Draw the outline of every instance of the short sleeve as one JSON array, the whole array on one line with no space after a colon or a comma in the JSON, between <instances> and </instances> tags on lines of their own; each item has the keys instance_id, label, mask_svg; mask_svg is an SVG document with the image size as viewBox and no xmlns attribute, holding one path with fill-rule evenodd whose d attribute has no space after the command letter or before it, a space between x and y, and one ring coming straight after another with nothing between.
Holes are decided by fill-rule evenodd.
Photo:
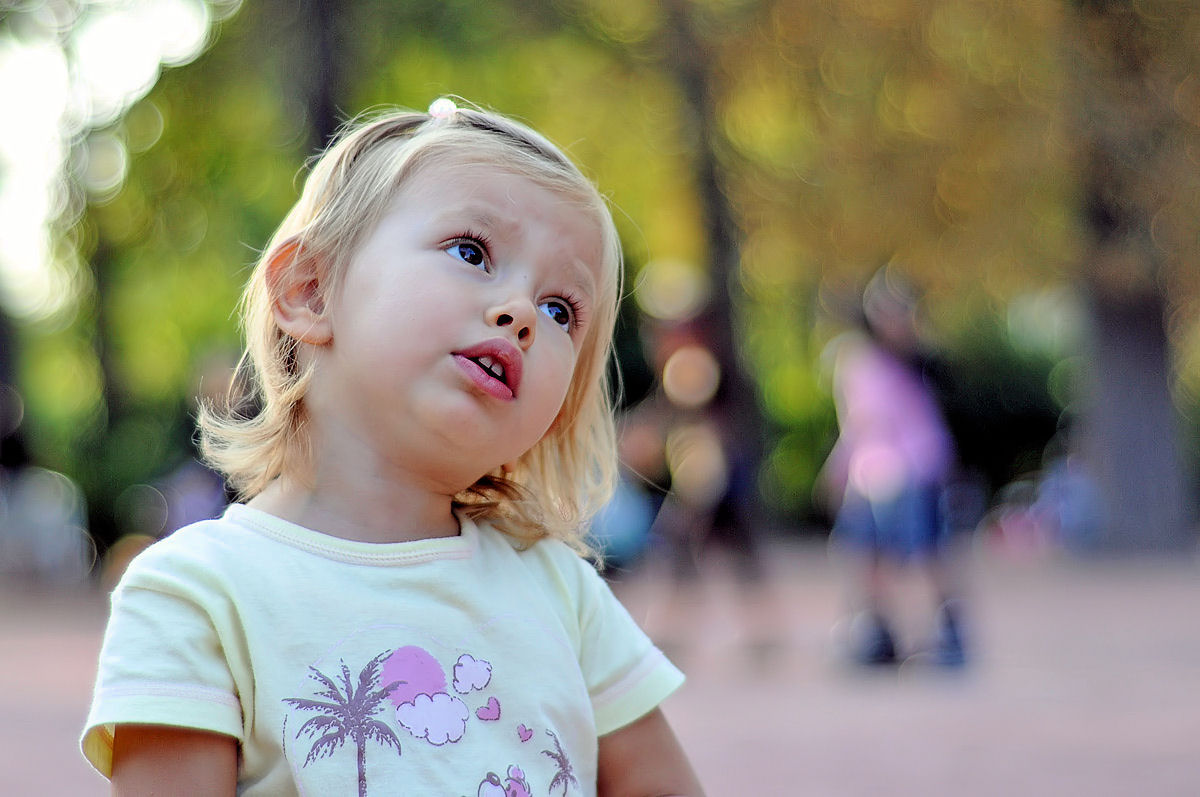
<instances>
[{"instance_id":1,"label":"short sleeve","mask_svg":"<svg viewBox=\"0 0 1200 797\"><path fill-rule=\"evenodd\" d=\"M111 613L100 654L95 691L81 743L85 757L106 777L111 775L113 734L117 724L158 724L218 732L241 739L243 732L241 708L213 619L203 600L203 588L190 589L187 578L174 573L167 577L152 561L135 563L113 594Z\"/></svg>"},{"instance_id":2,"label":"short sleeve","mask_svg":"<svg viewBox=\"0 0 1200 797\"><path fill-rule=\"evenodd\" d=\"M652 710L684 683L684 676L652 642L614 595L608 585L588 563L575 558L577 601L580 635L579 661L592 701L598 735L605 735L629 724Z\"/></svg>"}]
</instances>

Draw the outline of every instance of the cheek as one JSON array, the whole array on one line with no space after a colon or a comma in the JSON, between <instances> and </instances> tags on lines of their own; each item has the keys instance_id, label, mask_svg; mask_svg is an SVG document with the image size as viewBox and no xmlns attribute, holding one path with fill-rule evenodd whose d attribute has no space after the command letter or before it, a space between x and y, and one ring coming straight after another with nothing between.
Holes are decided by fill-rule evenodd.
<instances>
[{"instance_id":1,"label":"cheek","mask_svg":"<svg viewBox=\"0 0 1200 797\"><path fill-rule=\"evenodd\" d=\"M578 356L573 353L566 368L567 378L557 404L558 408L555 420L556 425L563 415L575 413L583 401L583 397L589 393L588 386L584 382L590 378L590 366L586 359Z\"/></svg>"},{"instance_id":2,"label":"cheek","mask_svg":"<svg viewBox=\"0 0 1200 797\"><path fill-rule=\"evenodd\" d=\"M569 344L561 347L556 347L554 351L550 352L543 364L546 370L541 381L541 393L544 405L553 417L557 417L572 389L578 365L574 351Z\"/></svg>"},{"instance_id":3,"label":"cheek","mask_svg":"<svg viewBox=\"0 0 1200 797\"><path fill-rule=\"evenodd\" d=\"M556 388L552 393L554 397L554 414L557 415L566 401L572 387L574 372L573 368L574 364L572 360L567 360L559 372L560 375L557 381Z\"/></svg>"}]
</instances>

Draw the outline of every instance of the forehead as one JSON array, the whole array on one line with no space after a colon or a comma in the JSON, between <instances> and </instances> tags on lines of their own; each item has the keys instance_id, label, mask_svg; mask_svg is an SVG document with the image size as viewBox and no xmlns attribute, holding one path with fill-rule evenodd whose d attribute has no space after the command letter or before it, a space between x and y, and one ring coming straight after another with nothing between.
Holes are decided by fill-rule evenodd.
<instances>
[{"instance_id":1,"label":"forehead","mask_svg":"<svg viewBox=\"0 0 1200 797\"><path fill-rule=\"evenodd\" d=\"M401 176L399 188L402 192L412 184L433 180L454 180L460 188L473 182L506 183L531 187L556 196L563 205L569 204L578 214L587 216L595 224L596 207L599 202L599 194L581 175L577 176L535 158L524 156L505 162L505 151L493 152L455 152L442 147L431 147L412 159L406 174Z\"/></svg>"},{"instance_id":2,"label":"forehead","mask_svg":"<svg viewBox=\"0 0 1200 797\"><path fill-rule=\"evenodd\" d=\"M467 224L472 232L503 240L528 239L540 235L558 239L555 245L572 247L575 256L600 278L599 270L611 267L606 262L607 226L604 221L606 210L598 194L588 185L579 186L547 174L527 173L488 162L441 158L421 163L403 182L397 192L396 201L427 214L431 221L450 226Z\"/></svg>"}]
</instances>

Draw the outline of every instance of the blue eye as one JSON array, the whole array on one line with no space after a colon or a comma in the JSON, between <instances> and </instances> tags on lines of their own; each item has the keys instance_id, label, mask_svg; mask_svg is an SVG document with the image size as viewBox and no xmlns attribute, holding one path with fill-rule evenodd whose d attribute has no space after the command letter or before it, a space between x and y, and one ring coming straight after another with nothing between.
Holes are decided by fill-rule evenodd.
<instances>
[{"instance_id":1,"label":"blue eye","mask_svg":"<svg viewBox=\"0 0 1200 797\"><path fill-rule=\"evenodd\" d=\"M539 306L539 309L558 325L565 330L570 331L573 325L574 315L572 309L565 301L556 299L542 302Z\"/></svg>"},{"instance_id":2,"label":"blue eye","mask_svg":"<svg viewBox=\"0 0 1200 797\"><path fill-rule=\"evenodd\" d=\"M488 270L488 260L485 248L479 243L469 240L460 240L452 243L445 248L446 253L464 262L484 270Z\"/></svg>"}]
</instances>

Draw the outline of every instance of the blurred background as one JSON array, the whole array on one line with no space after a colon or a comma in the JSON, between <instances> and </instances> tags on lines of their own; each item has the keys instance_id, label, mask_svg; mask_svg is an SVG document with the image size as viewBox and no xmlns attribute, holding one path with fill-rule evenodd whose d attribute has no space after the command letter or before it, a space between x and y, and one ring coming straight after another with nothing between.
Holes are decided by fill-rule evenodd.
<instances>
[{"instance_id":1,"label":"blurred background","mask_svg":"<svg viewBox=\"0 0 1200 797\"><path fill-rule=\"evenodd\" d=\"M1048 690L1073 630L1096 643L1074 665L1110 661L1109 635L1147 633L1131 673L1184 679L1200 675L1196 506L1200 444L1200 9L1179 0L33 0L0 0L0 601L0 642L10 673L53 672L64 721L4 747L35 785L49 770L12 751L51 749L71 766L108 589L132 554L187 522L218 513L227 499L219 479L194 459L196 397L225 393L240 349L233 309L256 254L297 196L304 164L351 115L385 104L421 108L449 93L523 119L566 148L612 199L625 246L628 292L617 335L625 477L619 497L596 525L620 592L665 647L696 666L696 696L729 684L792 685L823 709L902 729L924 715L935 742L977 714L967 703L929 720L925 693L876 691L895 704L886 721L859 702L862 691L822 669L830 628L845 613L843 587L825 547L835 513L819 482L840 430L832 378L835 345L861 314L861 292L879 274L916 287L921 346L937 355L938 401L956 445L956 515L975 593L979 670L1005 660ZM1107 742L1065 760L1106 774L1147 735L1159 740L1120 773L1156 764L1163 793L1200 793L1195 761L1198 707L1168 691L1147 699L1184 713L1134 728L1114 722ZM804 749L805 724L781 723L759 737L747 726L741 753ZM950 764L903 793L991 793ZM684 701L680 735L701 749L721 731ZM1107 683L1108 671L1074 708L1089 729ZM48 701L8 704L6 716L52 717ZM858 793L851 760L824 793ZM766 764L757 764L763 794L791 793ZM711 776L729 772L729 748L712 741ZM1020 631L1057 616L1067 630L1021 638ZM976 742L992 786L1007 771ZM1007 693L973 683L977 699L1003 706ZM875 736L844 723L846 745Z\"/></svg>"}]
</instances>

